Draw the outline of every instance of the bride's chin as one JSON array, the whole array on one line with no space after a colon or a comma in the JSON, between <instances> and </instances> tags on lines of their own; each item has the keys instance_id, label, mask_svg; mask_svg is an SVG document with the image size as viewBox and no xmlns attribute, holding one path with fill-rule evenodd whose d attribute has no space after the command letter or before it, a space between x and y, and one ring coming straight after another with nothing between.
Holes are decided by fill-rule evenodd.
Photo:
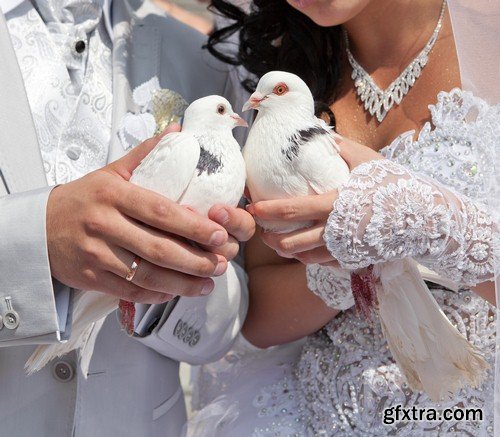
<instances>
[{"instance_id":1,"label":"bride's chin","mask_svg":"<svg viewBox=\"0 0 500 437\"><path fill-rule=\"evenodd\" d=\"M353 18L363 10L372 0L286 0L290 5L311 19L316 25L323 27L329 27L344 24Z\"/></svg>"}]
</instances>

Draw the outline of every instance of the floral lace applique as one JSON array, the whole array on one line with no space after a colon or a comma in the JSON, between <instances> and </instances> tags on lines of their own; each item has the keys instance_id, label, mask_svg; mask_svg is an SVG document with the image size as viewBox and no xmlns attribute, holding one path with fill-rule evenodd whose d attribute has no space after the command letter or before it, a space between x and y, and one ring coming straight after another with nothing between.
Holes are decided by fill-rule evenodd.
<instances>
[{"instance_id":1,"label":"floral lace applique","mask_svg":"<svg viewBox=\"0 0 500 437\"><path fill-rule=\"evenodd\" d=\"M354 300L351 288L351 282L350 275L347 271L316 264L311 264L306 267L307 283L309 289L318 296L331 308L342 310L346 310L354 305Z\"/></svg>"},{"instance_id":2,"label":"floral lace applique","mask_svg":"<svg viewBox=\"0 0 500 437\"><path fill-rule=\"evenodd\" d=\"M469 286L491 279L494 272L493 255L495 224L484 207L454 193L424 176L413 174L400 166L385 159L364 163L353 171L349 180L341 190L328 221L324 236L328 249L344 268L356 269L391 260L412 257L425 266L462 285ZM371 187L360 191L360 186L369 187L371 179Z\"/></svg>"},{"instance_id":3,"label":"floral lace applique","mask_svg":"<svg viewBox=\"0 0 500 437\"><path fill-rule=\"evenodd\" d=\"M493 154L500 137L500 105L490 106L470 93L455 89L448 93L439 93L437 104L430 107L434 129L427 122L417 139L413 142L413 132L404 133L382 152L391 160L371 161L354 169L349 180L340 191L325 232L326 243L333 256L338 259L343 267L354 269L397 258L412 257L427 267L463 285L470 286L491 278L493 274L493 237L495 225L484 206L494 180Z\"/></svg>"}]
</instances>

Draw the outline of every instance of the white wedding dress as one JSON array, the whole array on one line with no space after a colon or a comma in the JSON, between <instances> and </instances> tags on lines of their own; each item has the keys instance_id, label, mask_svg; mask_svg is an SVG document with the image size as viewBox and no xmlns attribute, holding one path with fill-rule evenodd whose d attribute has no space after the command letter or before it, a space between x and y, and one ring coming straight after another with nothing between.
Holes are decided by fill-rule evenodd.
<instances>
[{"instance_id":1,"label":"white wedding dress","mask_svg":"<svg viewBox=\"0 0 500 437\"><path fill-rule=\"evenodd\" d=\"M494 221L482 209L492 188L488 185L494 170L493 149L500 139L500 105L491 106L468 92L455 90L439 93L437 104L430 107L432 122L425 125L416 140L413 132L404 133L381 152L389 160L375 161L358 167L340 193L336 208L342 210L342 202L363 204L363 196L372 190L377 196L368 200L374 205L369 225L360 226L360 216L338 213L327 225L327 238L340 240L338 258L350 267L390 259L396 254L409 256L461 285L457 293L432 283L428 286L447 317L484 355L491 367L482 387L461 389L452 401L434 405L426 395L410 390L391 356L378 321L369 322L359 317L354 308L349 279L334 278L317 266L308 266L308 286L332 307L344 310L319 332L301 341L264 350L253 347L241 337L227 356L217 363L203 366L197 376L193 406L198 412L187 426L187 436L391 436L447 435L474 436L493 435L493 378L496 332L496 309L466 287L493 276L492 236ZM382 422L384 408L395 406L442 409L460 407L483 409L483 420L438 422L406 421L386 425ZM349 232L357 232L359 244L348 253L345 249ZM405 230L400 232L400 220L405 220ZM444 242L438 239L444 232L449 236Z\"/></svg>"}]
</instances>

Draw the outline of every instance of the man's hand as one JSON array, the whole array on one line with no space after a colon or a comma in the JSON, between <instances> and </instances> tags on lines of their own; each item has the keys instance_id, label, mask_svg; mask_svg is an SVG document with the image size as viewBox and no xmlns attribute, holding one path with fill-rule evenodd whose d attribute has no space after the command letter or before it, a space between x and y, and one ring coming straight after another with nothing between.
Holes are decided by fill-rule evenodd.
<instances>
[{"instance_id":1,"label":"man's hand","mask_svg":"<svg viewBox=\"0 0 500 437\"><path fill-rule=\"evenodd\" d=\"M51 193L47 206L47 245L52 276L68 286L84 290L95 290L111 294L128 301L150 303L160 303L169 300L172 295L196 296L209 294L215 285L210 277L222 275L227 267L226 257L215 253L217 248L224 248L228 243L228 233L224 227L185 208L156 193L127 182L133 171L166 133L179 130L178 124L160 136L147 140L121 159L76 181L56 187ZM124 279L137 254L142 260L131 283ZM211 250L205 250L191 246L187 240L196 242Z\"/></svg>"},{"instance_id":2,"label":"man's hand","mask_svg":"<svg viewBox=\"0 0 500 437\"><path fill-rule=\"evenodd\" d=\"M229 235L227 243L221 246L217 247L204 246L205 249L212 252L223 256L229 261L233 259L238 254L239 248L239 242L244 242L249 240L255 232L255 222L252 216L246 210L239 208L235 208L224 205L215 205L209 210L208 217L212 220L220 224L225 228Z\"/></svg>"}]
</instances>

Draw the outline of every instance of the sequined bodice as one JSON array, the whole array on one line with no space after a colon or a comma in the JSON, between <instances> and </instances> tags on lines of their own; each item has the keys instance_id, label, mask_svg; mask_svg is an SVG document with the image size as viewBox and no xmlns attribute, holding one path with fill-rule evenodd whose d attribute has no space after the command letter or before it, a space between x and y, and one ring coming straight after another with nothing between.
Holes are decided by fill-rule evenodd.
<instances>
[{"instance_id":1,"label":"sequined bodice","mask_svg":"<svg viewBox=\"0 0 500 437\"><path fill-rule=\"evenodd\" d=\"M477 389L470 388L461 390L453 401L436 405L424 394L411 391L406 384L388 349L379 323L368 323L357 315L354 309L349 309L334 319L324 330L308 339L296 370L304 405L314 418L310 424L315 434L334 436L383 436L387 435L410 436L433 436L454 434L464 436L492 435L493 386L491 370L485 383ZM446 290L436 289L433 294L439 304L452 323L484 354L492 370L494 366L495 326L493 309L488 303L471 292L465 291L455 294ZM480 408L484 414L484 421L454 422L401 422L387 425L382 422L385 408L399 405L404 407L433 408L440 410L457 407Z\"/></svg>"},{"instance_id":2,"label":"sequined bodice","mask_svg":"<svg viewBox=\"0 0 500 437\"><path fill-rule=\"evenodd\" d=\"M433 124L427 122L419 133L418 138L414 139L415 131L410 131L402 134L381 151L384 156L405 166L410 170L422 173L468 197L483 202L487 201L488 193L491 193L489 176L494 172L494 163L492 159L494 152L494 145L498 141L500 110L500 105L490 106L482 100L474 97L472 93L455 88L451 91L439 93L436 104L429 107Z\"/></svg>"}]
</instances>

